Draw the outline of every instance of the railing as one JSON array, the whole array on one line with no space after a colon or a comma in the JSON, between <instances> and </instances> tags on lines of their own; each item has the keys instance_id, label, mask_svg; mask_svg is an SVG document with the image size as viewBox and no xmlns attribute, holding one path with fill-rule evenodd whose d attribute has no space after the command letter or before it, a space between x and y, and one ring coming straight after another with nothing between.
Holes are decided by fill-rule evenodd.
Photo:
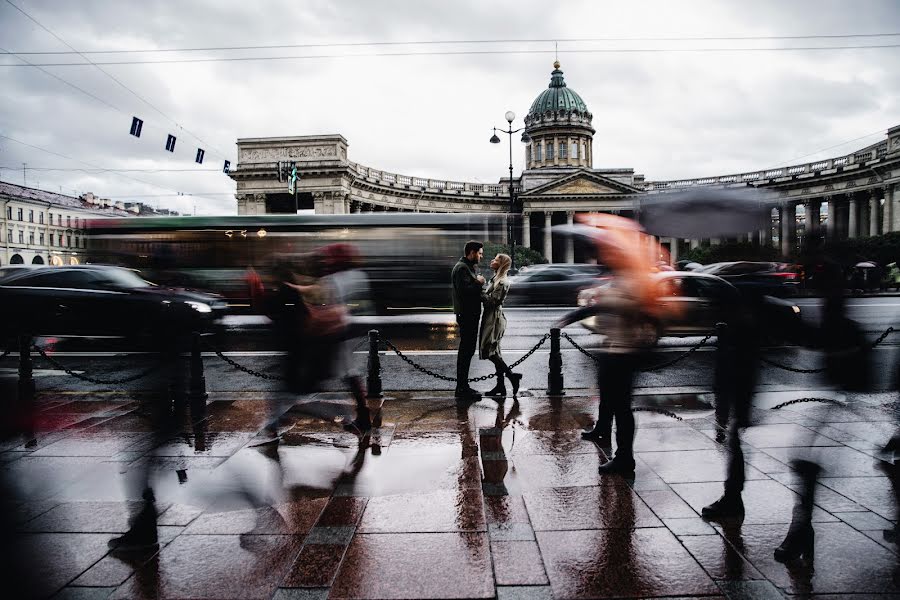
<instances>
[{"instance_id":1,"label":"railing","mask_svg":"<svg viewBox=\"0 0 900 600\"><path fill-rule=\"evenodd\" d=\"M682 180L656 181L646 182L643 187L647 191L657 191L677 189L689 187L744 182L762 182L776 178L789 177L867 162L885 157L888 152L888 142L880 143L844 156L798 165L793 165L779 168L748 172L730 175Z\"/></svg>"},{"instance_id":2,"label":"railing","mask_svg":"<svg viewBox=\"0 0 900 600\"><path fill-rule=\"evenodd\" d=\"M359 178L390 186L400 185L409 188L416 188L423 191L434 190L441 192L446 190L476 194L491 194L497 196L504 196L508 194L509 184L487 184L422 178L397 174L378 170L354 163L350 163L351 171ZM520 192L522 187L518 184L513 184L514 192Z\"/></svg>"}]
</instances>

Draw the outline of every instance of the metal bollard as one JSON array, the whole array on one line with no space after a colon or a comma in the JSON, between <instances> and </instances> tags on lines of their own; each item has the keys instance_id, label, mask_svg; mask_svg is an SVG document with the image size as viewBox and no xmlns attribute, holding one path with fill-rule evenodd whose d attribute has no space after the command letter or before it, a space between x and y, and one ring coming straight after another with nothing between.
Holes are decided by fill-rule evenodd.
<instances>
[{"instance_id":1,"label":"metal bollard","mask_svg":"<svg viewBox=\"0 0 900 600\"><path fill-rule=\"evenodd\" d=\"M35 394L35 383L33 377L33 367L31 355L32 336L28 335L22 335L18 337L19 362L18 373L18 392L19 408L24 409L31 406L34 400Z\"/></svg>"},{"instance_id":2,"label":"metal bollard","mask_svg":"<svg viewBox=\"0 0 900 600\"><path fill-rule=\"evenodd\" d=\"M190 405L193 420L196 421L205 417L205 402L208 397L205 380L204 371L204 366L201 351L201 334L195 331L192 335L192 340L190 362L190 372L189 391L188 398Z\"/></svg>"},{"instance_id":3,"label":"metal bollard","mask_svg":"<svg viewBox=\"0 0 900 600\"><path fill-rule=\"evenodd\" d=\"M564 386L564 380L562 370L562 360L560 346L560 328L551 328L550 335L551 348L550 350L547 394L551 396L560 396L565 395Z\"/></svg>"},{"instance_id":4,"label":"metal bollard","mask_svg":"<svg viewBox=\"0 0 900 600\"><path fill-rule=\"evenodd\" d=\"M367 362L367 398L371 399L383 397L382 388L381 372L379 350L379 331L373 329L368 332L369 348Z\"/></svg>"}]
</instances>

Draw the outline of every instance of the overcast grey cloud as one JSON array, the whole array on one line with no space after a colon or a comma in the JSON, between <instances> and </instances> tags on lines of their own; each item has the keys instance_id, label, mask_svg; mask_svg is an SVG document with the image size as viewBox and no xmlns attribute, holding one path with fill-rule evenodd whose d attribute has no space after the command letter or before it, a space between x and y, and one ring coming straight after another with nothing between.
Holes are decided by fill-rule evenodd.
<instances>
[{"instance_id":1,"label":"overcast grey cloud","mask_svg":"<svg viewBox=\"0 0 900 600\"><path fill-rule=\"evenodd\" d=\"M871 132L876 135L823 153L837 155L872 142L900 120L900 48L857 50L744 52L678 52L690 48L900 44L900 37L818 40L566 42L574 38L625 38L838 35L900 31L900 4L892 1L729 2L469 1L272 1L253 3L226 0L176 1L12 0L78 50L160 49L193 47L452 40L557 39L567 83L583 97L595 117L595 167L631 167L651 180L709 175L770 167ZM446 179L495 181L506 172L506 149L486 142L510 108L521 118L548 81L553 59L553 43L524 43L304 48L213 52L90 55L96 61L265 56L344 55L338 58L106 66L102 67L179 124L180 128L92 66L45 68L102 99L116 110L31 67L0 67L0 134L105 168L192 169L187 172L131 173L142 182L110 173L28 171L28 184L59 191L91 191L104 196L143 199L182 211L201 214L234 213L233 182L219 172L224 158L235 160L235 140L240 137L342 133L350 142L350 160L390 171ZM5 2L0 2L0 47L15 51L66 51L64 45ZM77 168L83 166L0 138L0 178L22 183L21 166ZM348 56L366 53L444 51L534 51L533 55L512 53L414 56ZM25 55L31 62L82 62L77 55ZM141 139L127 135L132 114L145 120ZM167 132L179 136L175 154L163 151ZM208 151L202 168L192 162L198 145ZM655 48L668 52L587 52ZM14 56L4 56L0 64L20 63ZM517 148L517 169L522 167L522 152ZM204 139L201 144L181 127ZM178 198L178 192L201 194Z\"/></svg>"}]
</instances>

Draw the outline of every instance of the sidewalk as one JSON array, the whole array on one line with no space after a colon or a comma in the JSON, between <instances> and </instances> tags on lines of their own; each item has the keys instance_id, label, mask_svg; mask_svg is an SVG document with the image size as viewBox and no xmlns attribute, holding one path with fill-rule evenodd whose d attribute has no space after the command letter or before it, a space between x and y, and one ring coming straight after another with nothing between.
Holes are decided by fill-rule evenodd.
<instances>
[{"instance_id":1,"label":"sidewalk","mask_svg":"<svg viewBox=\"0 0 900 600\"><path fill-rule=\"evenodd\" d=\"M698 511L721 494L725 461L724 448L717 442L710 395L701 389L645 389L635 404L662 412L638 412L636 481L596 473L609 452L579 438L579 430L593 424L596 400L573 391L563 398L525 397L500 409L492 399L461 407L445 392L392 393L384 401L381 427L362 440L343 431L334 419L351 410L344 394L322 393L297 405L285 415L281 446L248 447L265 421L266 403L243 393L212 395L203 423L185 423L182 434L155 450L134 402L116 395L43 395L36 444L11 442L2 447L2 473L17 483L19 504L9 506L22 532L21 548L36 564L42 593L60 598L568 598L690 596L775 598L785 594L900 594L892 576L898 567L898 547L884 538L896 517L893 490L874 458L896 427L896 394L846 395L769 388L757 397L756 426L746 431L747 480L744 523L723 528L703 522ZM126 530L129 505L125 483L131 464L149 460L156 474L161 551L126 562L107 554L106 540ZM787 531L797 486L787 462L797 455L814 456L825 468L817 493L815 568L775 563L772 553ZM774 409L780 403L809 396L837 399L855 410L810 401ZM236 499L247 489L269 504L254 508Z\"/></svg>"}]
</instances>

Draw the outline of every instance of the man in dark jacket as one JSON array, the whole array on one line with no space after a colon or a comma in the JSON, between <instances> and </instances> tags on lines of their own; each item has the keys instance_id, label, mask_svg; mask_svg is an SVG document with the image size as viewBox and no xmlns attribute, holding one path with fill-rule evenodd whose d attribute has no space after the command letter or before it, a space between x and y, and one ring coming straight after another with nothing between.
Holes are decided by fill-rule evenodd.
<instances>
[{"instance_id":1,"label":"man in dark jacket","mask_svg":"<svg viewBox=\"0 0 900 600\"><path fill-rule=\"evenodd\" d=\"M459 329L460 342L457 359L457 381L455 394L459 399L476 400L480 398L480 394L469 386L468 381L471 360L476 350L481 309L481 294L485 279L478 272L478 265L483 255L483 244L476 241L470 241L465 244L464 256L456 263L451 273L453 307Z\"/></svg>"}]
</instances>

